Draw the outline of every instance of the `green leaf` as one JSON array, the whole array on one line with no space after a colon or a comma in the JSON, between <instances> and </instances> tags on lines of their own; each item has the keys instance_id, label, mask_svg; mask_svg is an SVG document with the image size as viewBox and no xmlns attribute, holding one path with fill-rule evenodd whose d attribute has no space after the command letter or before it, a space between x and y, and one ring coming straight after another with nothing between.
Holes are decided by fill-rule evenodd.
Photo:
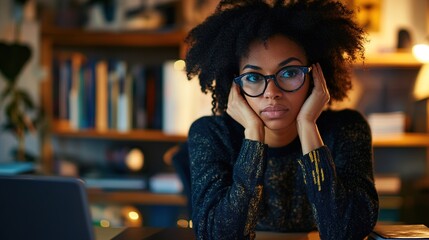
<instances>
[{"instance_id":1,"label":"green leaf","mask_svg":"<svg viewBox=\"0 0 429 240\"><path fill-rule=\"evenodd\" d=\"M11 84L7 85L5 89L2 92L0 96L0 103L2 103L9 95L13 94L13 85L9 85Z\"/></svg>"},{"instance_id":2,"label":"green leaf","mask_svg":"<svg viewBox=\"0 0 429 240\"><path fill-rule=\"evenodd\" d=\"M21 89L18 89L16 92L17 96L22 103L23 103L26 108L31 110L35 108L35 105L29 94L25 91Z\"/></svg>"}]
</instances>

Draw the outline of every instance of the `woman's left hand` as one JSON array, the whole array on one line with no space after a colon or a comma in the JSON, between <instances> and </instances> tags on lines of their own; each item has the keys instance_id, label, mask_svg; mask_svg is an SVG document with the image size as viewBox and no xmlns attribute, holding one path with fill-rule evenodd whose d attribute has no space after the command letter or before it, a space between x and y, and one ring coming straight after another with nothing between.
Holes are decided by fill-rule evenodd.
<instances>
[{"instance_id":1,"label":"woman's left hand","mask_svg":"<svg viewBox=\"0 0 429 240\"><path fill-rule=\"evenodd\" d=\"M314 87L311 91L311 93L304 103L297 117L297 123L310 123L314 124L321 113L330 99L330 95L326 83L320 64L317 63L312 65L313 69L312 74L313 77Z\"/></svg>"}]
</instances>

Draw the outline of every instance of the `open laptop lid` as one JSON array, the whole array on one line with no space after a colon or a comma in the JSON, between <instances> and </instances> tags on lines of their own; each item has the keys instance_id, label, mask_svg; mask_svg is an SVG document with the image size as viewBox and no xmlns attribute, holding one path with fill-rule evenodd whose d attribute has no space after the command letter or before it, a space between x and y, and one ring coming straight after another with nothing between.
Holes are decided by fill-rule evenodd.
<instances>
[{"instance_id":1,"label":"open laptop lid","mask_svg":"<svg viewBox=\"0 0 429 240\"><path fill-rule=\"evenodd\" d=\"M0 176L0 239L33 239L56 240L60 239L65 240L93 240L94 236L90 213L84 183L80 179L63 177L49 176L22 176Z\"/></svg>"}]
</instances>

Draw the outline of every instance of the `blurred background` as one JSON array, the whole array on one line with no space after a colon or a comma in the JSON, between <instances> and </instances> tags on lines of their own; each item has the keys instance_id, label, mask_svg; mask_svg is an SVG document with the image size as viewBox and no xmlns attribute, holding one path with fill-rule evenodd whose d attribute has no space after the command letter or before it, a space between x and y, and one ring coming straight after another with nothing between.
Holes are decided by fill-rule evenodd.
<instances>
[{"instance_id":1,"label":"blurred background","mask_svg":"<svg viewBox=\"0 0 429 240\"><path fill-rule=\"evenodd\" d=\"M119 226L169 226L192 227L187 198L189 191L185 178L186 169L178 168L181 160L173 157L181 144L186 140L187 131L192 121L201 116L211 114L210 96L200 93L197 81L187 81L183 61L186 50L184 42L187 32L213 12L218 2L213 0L1 0L0 8L0 174L19 174L23 173L50 174L82 177L87 183L94 225L106 227ZM335 104L333 108L352 108L361 112L369 121L373 134L375 177L381 205L379 222L429 223L429 107L428 103L429 89L429 4L429 0L343 0L347 7L358 10L356 20L369 32L365 59L355 63L353 67L353 88L348 99L341 103Z\"/></svg>"}]
</instances>

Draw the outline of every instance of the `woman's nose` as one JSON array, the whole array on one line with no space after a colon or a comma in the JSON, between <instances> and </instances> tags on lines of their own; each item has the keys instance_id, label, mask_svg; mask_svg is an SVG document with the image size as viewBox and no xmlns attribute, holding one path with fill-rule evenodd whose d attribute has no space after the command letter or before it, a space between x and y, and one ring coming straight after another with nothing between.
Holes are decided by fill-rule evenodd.
<instances>
[{"instance_id":1,"label":"woman's nose","mask_svg":"<svg viewBox=\"0 0 429 240\"><path fill-rule=\"evenodd\" d=\"M264 97L267 98L277 98L281 96L282 92L283 91L279 88L277 86L274 81L274 79L270 78L267 83L267 87L264 93Z\"/></svg>"}]
</instances>

